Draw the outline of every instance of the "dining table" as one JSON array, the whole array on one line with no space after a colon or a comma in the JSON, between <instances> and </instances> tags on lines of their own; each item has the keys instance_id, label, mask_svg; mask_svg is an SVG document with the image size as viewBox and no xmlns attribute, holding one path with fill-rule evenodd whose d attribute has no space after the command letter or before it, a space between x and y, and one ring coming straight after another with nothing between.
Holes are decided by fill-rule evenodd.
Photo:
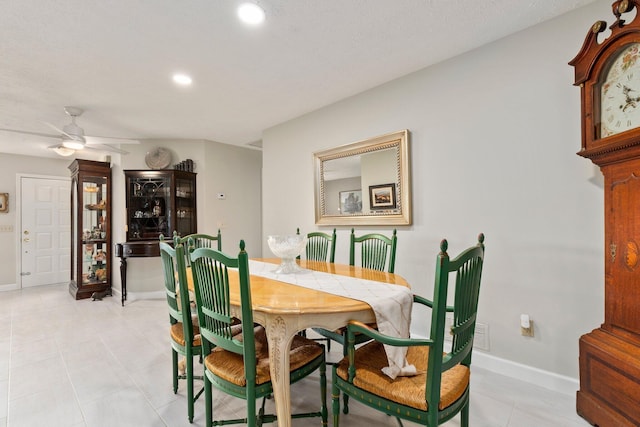
<instances>
[{"instance_id":1,"label":"dining table","mask_svg":"<svg viewBox=\"0 0 640 427\"><path fill-rule=\"evenodd\" d=\"M270 370L279 427L291 427L291 407L289 373L289 349L294 336L300 332L309 328L316 327L334 330L344 326L351 320L372 323L376 322L375 313L370 305L362 301L258 275L250 274L250 283L253 321L265 327L268 342ZM408 283L401 275L354 266L301 259L297 261L300 267L304 269L369 281L379 282L410 288ZM237 274L230 274L230 299L233 315L241 318L239 286ZM275 269L280 262L278 258L254 259L263 263L273 263ZM186 275L191 281L191 274Z\"/></svg>"}]
</instances>

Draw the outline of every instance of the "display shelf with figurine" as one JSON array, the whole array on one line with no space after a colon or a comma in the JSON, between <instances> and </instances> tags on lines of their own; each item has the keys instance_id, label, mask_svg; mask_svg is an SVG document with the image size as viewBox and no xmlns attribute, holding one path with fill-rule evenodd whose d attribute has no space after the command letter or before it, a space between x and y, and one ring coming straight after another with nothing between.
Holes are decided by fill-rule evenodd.
<instances>
[{"instance_id":1,"label":"display shelf with figurine","mask_svg":"<svg viewBox=\"0 0 640 427\"><path fill-rule=\"evenodd\" d=\"M111 168L109 163L77 159L69 167L72 174L72 216L71 220L72 226L71 278L68 290L75 299L83 299L88 298L95 292L111 292L111 263L108 256L110 252L111 240L110 214L111 210Z\"/></svg>"}]
</instances>

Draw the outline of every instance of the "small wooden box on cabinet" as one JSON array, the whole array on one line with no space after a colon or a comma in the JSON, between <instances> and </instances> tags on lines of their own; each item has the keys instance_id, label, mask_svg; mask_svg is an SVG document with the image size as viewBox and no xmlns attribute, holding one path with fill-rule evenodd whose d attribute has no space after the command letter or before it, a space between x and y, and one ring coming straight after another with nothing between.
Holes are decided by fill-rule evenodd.
<instances>
[{"instance_id":1,"label":"small wooden box on cabinet","mask_svg":"<svg viewBox=\"0 0 640 427\"><path fill-rule=\"evenodd\" d=\"M596 22L588 33L580 51L570 63L575 69L575 85L580 87L582 116L581 120L582 142L579 154L599 166L604 176L605 238L604 251L605 275L604 280L605 320L600 327L582 336L579 342L580 388L577 394L577 412L589 422L600 427L640 426L640 214L640 97L640 12L634 19L631 11L639 6L638 0L613 1L612 10L616 20L609 26L611 33L605 38L607 24L603 21Z\"/></svg>"},{"instance_id":2,"label":"small wooden box on cabinet","mask_svg":"<svg viewBox=\"0 0 640 427\"><path fill-rule=\"evenodd\" d=\"M76 300L88 298L95 292L111 291L111 167L110 163L76 159L69 167L72 175L71 196L71 280L69 286L69 292Z\"/></svg>"}]
</instances>

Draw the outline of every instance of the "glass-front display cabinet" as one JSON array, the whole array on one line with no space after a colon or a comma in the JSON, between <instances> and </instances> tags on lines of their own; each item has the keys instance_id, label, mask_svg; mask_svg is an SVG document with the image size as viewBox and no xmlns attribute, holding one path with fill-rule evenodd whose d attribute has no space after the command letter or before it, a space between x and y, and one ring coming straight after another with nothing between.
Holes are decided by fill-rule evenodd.
<instances>
[{"instance_id":1,"label":"glass-front display cabinet","mask_svg":"<svg viewBox=\"0 0 640 427\"><path fill-rule=\"evenodd\" d=\"M175 231L180 236L197 233L196 186L196 173L177 170L125 170L126 192L126 242L115 244L115 255L120 258L120 270L122 290L122 303L123 307L127 297L127 258L160 257L159 238L161 234L171 239Z\"/></svg>"},{"instance_id":2,"label":"glass-front display cabinet","mask_svg":"<svg viewBox=\"0 0 640 427\"><path fill-rule=\"evenodd\" d=\"M101 293L111 293L111 218L111 163L77 159L69 167L72 179L71 192L71 242L71 280L69 286L69 292L77 300L91 297L94 292Z\"/></svg>"},{"instance_id":3,"label":"glass-front display cabinet","mask_svg":"<svg viewBox=\"0 0 640 427\"><path fill-rule=\"evenodd\" d=\"M150 241L158 241L160 235L172 236L175 230L181 236L195 233L197 225L196 198L196 174L192 172L173 170L125 170L125 175L127 194L127 229L126 238L127 242Z\"/></svg>"}]
</instances>

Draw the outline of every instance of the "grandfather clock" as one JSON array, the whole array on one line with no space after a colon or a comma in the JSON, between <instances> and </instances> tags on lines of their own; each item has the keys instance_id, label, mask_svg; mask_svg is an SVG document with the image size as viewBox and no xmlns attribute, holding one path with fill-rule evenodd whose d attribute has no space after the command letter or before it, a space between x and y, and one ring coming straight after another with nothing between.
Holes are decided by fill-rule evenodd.
<instances>
[{"instance_id":1,"label":"grandfather clock","mask_svg":"<svg viewBox=\"0 0 640 427\"><path fill-rule=\"evenodd\" d=\"M580 388L577 394L577 412L589 422L600 427L640 426L640 23L639 0L620 0L612 4L614 18L609 36L605 38L606 21L597 21L590 29L579 53L569 64L575 68L575 85L580 87L582 136L581 150L577 153L599 166L604 176L605 238L604 246L605 260L605 320L600 327L582 336L579 343ZM624 18L633 17L633 8L639 15L626 23Z\"/></svg>"}]
</instances>

